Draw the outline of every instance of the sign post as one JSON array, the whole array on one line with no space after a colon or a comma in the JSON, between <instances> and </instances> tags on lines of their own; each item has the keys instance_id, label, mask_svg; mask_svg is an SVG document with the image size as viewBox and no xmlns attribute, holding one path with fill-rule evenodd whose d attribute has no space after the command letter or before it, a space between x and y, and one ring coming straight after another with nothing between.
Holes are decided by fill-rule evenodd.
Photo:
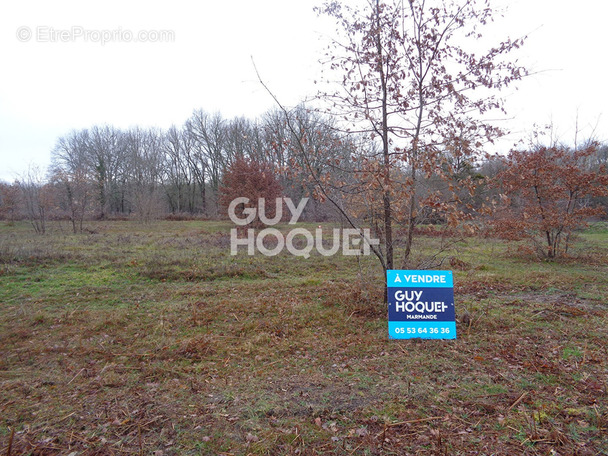
<instances>
[{"instance_id":1,"label":"sign post","mask_svg":"<svg viewBox=\"0 0 608 456\"><path fill-rule=\"evenodd\" d=\"M389 338L394 339L424 338L429 339L456 339L456 332L455 313L452 271L396 270L387 270L388 301L388 322Z\"/></svg>"}]
</instances>

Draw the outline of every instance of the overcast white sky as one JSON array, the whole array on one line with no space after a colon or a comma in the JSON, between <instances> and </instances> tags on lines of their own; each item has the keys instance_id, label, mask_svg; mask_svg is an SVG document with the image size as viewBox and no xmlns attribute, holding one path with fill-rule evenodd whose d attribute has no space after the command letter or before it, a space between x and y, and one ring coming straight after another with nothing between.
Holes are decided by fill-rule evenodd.
<instances>
[{"instance_id":1,"label":"overcast white sky","mask_svg":"<svg viewBox=\"0 0 608 456\"><path fill-rule=\"evenodd\" d=\"M0 49L2 60L0 75L0 180L11 181L31 164L48 165L52 148L57 138L71 130L104 123L124 128L136 125L166 128L172 124L181 125L197 107L210 112L220 111L227 118L240 115L255 118L272 107L273 102L257 81L251 61L252 55L264 78L285 104L293 105L314 94L323 42L321 38L330 34L333 26L327 19L318 19L312 10L321 0L128 1L22 0L18 2L4 2L0 19ZM543 124L553 121L564 140L572 139L577 111L583 136L593 129L600 140L608 140L608 91L604 85L607 73L605 20L608 15L608 3L603 0L517 0L510 2L499 0L510 5L506 17L494 25L487 37L501 39L530 33L530 38L519 58L533 70L542 72L521 82L518 90L508 92L510 119L500 124L513 130L512 141L527 135L535 122ZM169 30L174 38L167 41L134 42L140 31L152 33ZM115 33L111 42L103 44L98 39L104 33ZM79 37L52 37L52 32L83 34Z\"/></svg>"}]
</instances>

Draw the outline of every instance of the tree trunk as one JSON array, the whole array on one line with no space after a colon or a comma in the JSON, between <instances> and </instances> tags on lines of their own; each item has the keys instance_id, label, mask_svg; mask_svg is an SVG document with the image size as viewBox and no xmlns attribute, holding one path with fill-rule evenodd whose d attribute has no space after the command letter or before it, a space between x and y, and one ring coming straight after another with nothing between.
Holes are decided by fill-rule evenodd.
<instances>
[{"instance_id":1,"label":"tree trunk","mask_svg":"<svg viewBox=\"0 0 608 456\"><path fill-rule=\"evenodd\" d=\"M392 213L390 189L391 184L390 177L390 155L388 133L389 133L388 120L388 92L386 76L384 70L383 50L380 35L380 11L379 0L376 0L376 13L377 39L376 43L378 55L378 70L380 78L382 91L382 123L383 163L384 170L383 173L383 204L384 214L385 248L386 256L385 271L393 268L393 252Z\"/></svg>"}]
</instances>

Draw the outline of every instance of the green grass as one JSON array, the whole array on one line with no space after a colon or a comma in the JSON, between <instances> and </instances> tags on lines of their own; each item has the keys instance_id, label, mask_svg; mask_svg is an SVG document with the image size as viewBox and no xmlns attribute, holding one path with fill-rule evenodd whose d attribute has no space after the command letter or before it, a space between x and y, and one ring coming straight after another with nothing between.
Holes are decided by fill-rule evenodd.
<instances>
[{"instance_id":1,"label":"green grass","mask_svg":"<svg viewBox=\"0 0 608 456\"><path fill-rule=\"evenodd\" d=\"M71 235L65 225L53 224L48 235L36 236L26 224L0 225L0 347L0 454L6 454L13 428L12 454L228 454L422 454L552 454L599 454L608 451L605 437L608 424L607 371L608 228L597 224L582 234L570 257L556 262L541 262L518 253L516 245L490 239L469 238L446 252L460 261L454 274L457 314L469 313L467 323L458 323L457 341L388 341L381 272L374 257L324 257L314 253L309 260L282 254L272 258L229 254L229 223L189 221L146 224L131 222L89 222L87 234ZM439 238L420 239L424 254L438 247Z\"/></svg>"}]
</instances>

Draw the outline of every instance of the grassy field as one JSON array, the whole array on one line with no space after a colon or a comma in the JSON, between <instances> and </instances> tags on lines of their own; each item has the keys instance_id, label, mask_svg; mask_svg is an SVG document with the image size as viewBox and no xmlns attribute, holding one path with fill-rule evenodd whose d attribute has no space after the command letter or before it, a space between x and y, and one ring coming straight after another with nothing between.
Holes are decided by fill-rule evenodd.
<instances>
[{"instance_id":1,"label":"grassy field","mask_svg":"<svg viewBox=\"0 0 608 456\"><path fill-rule=\"evenodd\" d=\"M308 260L284 254L275 257L230 255L228 223L219 222L163 222L147 225L124 221L88 223L87 234L71 235L67 226L53 225L49 235L36 236L26 224L0 225L0 454L50 455L260 455L264 454L323 455L608 455L608 227L599 224L581 235L574 257L557 262L541 262L518 254L516 246L489 239L467 239L449 252L454 258L458 339L454 341L388 341L381 273L373 258L311 256ZM441 241L431 237L419 240L429 250Z\"/></svg>"}]
</instances>

